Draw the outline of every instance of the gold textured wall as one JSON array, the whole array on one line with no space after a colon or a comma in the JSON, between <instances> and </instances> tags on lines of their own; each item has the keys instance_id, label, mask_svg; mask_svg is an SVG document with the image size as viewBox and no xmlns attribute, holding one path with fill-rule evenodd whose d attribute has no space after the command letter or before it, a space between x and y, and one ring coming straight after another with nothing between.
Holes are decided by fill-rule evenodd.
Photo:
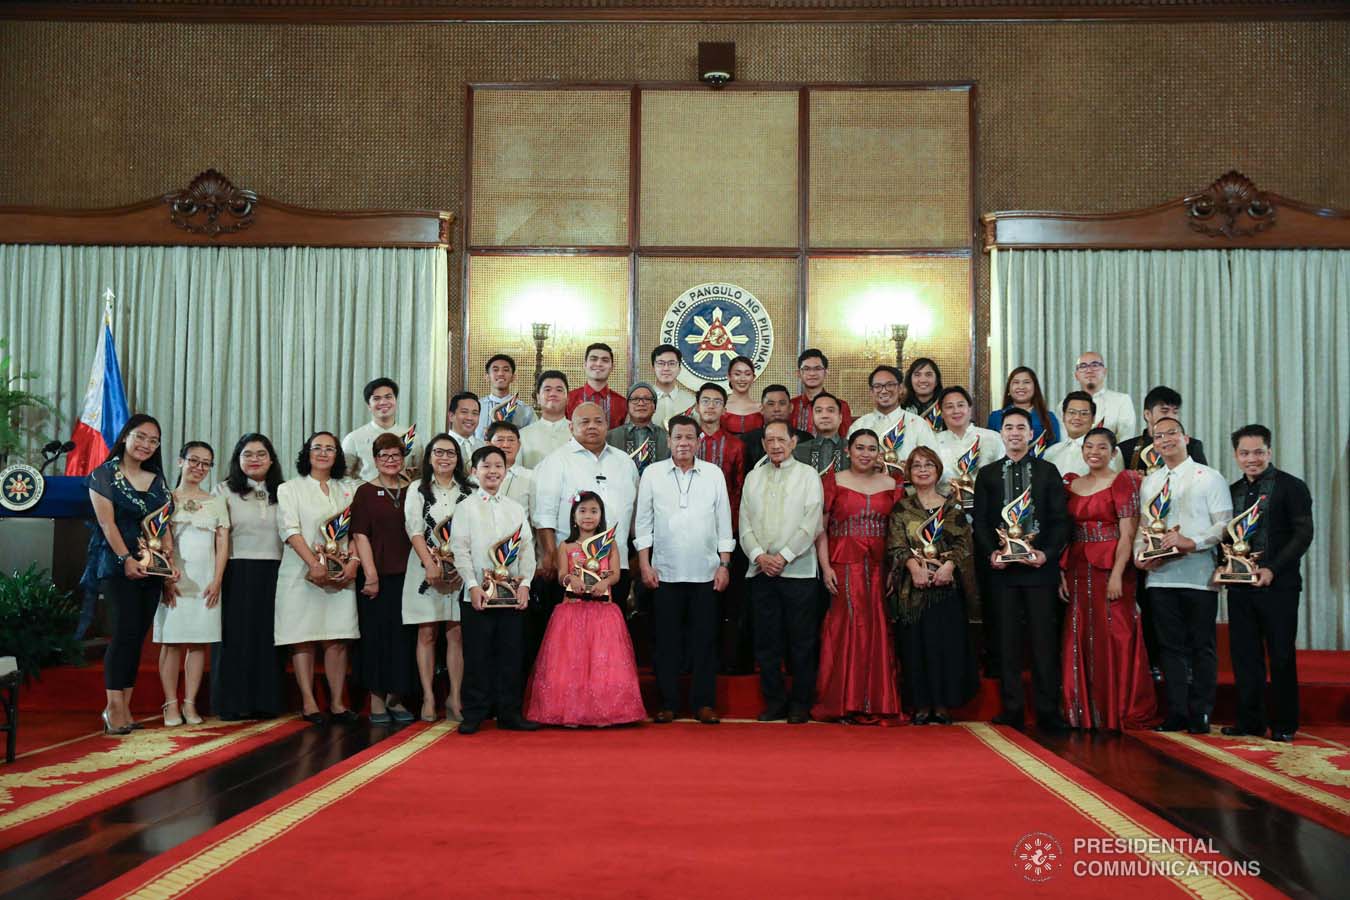
<instances>
[{"instance_id":1,"label":"gold textured wall","mask_svg":"<svg viewBox=\"0 0 1350 900\"><path fill-rule=\"evenodd\" d=\"M213 165L252 189L295 203L331 207L404 207L461 210L464 184L465 83L550 80L605 81L693 80L698 41L734 40L740 80L810 82L977 81L977 208L1104 211L1146 205L1199 188L1227 169L1237 167L1267 190L1320 203L1350 207L1350 168L1342 163L1350 125L1350 22L1322 22L923 24L875 25L742 25L522 24L326 26L0 22L0 203L77 206L120 204L159 194ZM977 330L987 331L987 268L981 259ZM452 322L458 322L458 279L452 278Z\"/></svg>"}]
</instances>

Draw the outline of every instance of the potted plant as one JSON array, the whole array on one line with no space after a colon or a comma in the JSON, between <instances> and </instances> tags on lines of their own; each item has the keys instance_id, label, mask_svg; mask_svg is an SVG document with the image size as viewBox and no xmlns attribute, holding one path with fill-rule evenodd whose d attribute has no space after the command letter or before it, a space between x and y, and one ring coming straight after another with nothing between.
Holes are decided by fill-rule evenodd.
<instances>
[{"instance_id":1,"label":"potted plant","mask_svg":"<svg viewBox=\"0 0 1350 900\"><path fill-rule=\"evenodd\" d=\"M49 416L59 418L57 411L46 398L25 389L24 385L40 377L38 372L24 371L11 375L12 360L6 340L0 338L0 469L6 465L11 455L27 446L42 445L42 436L38 427L41 421Z\"/></svg>"},{"instance_id":2,"label":"potted plant","mask_svg":"<svg viewBox=\"0 0 1350 900\"><path fill-rule=\"evenodd\" d=\"M81 657L81 646L74 636L80 613L80 603L67 591L58 590L47 571L32 564L23 572L0 573L0 656L16 656L19 670L28 681L44 666L78 662Z\"/></svg>"}]
</instances>

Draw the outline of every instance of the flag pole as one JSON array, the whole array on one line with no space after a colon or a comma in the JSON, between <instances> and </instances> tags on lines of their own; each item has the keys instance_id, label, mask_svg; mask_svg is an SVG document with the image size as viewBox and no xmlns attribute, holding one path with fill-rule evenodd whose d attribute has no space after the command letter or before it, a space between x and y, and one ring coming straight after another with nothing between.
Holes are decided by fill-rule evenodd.
<instances>
[{"instance_id":1,"label":"flag pole","mask_svg":"<svg viewBox=\"0 0 1350 900\"><path fill-rule=\"evenodd\" d=\"M115 295L111 287L106 287L102 297L104 304L104 321L107 326L111 327L113 323L113 304L115 299Z\"/></svg>"}]
</instances>

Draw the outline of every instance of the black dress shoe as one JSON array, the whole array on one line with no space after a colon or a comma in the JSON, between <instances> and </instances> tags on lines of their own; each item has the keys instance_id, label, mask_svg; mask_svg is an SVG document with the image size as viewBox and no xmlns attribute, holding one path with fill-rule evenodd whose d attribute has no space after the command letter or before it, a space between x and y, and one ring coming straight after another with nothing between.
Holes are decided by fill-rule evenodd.
<instances>
[{"instance_id":1,"label":"black dress shoe","mask_svg":"<svg viewBox=\"0 0 1350 900\"><path fill-rule=\"evenodd\" d=\"M918 726L928 725L930 719L930 714L927 712L917 712L912 718L912 724Z\"/></svg>"},{"instance_id":2,"label":"black dress shoe","mask_svg":"<svg viewBox=\"0 0 1350 900\"><path fill-rule=\"evenodd\" d=\"M929 720L934 724L939 725L950 725L952 721L949 715L945 713L933 712Z\"/></svg>"},{"instance_id":3,"label":"black dress shoe","mask_svg":"<svg viewBox=\"0 0 1350 900\"><path fill-rule=\"evenodd\" d=\"M1256 736L1263 737L1265 732L1264 728L1259 731L1238 725L1232 726L1223 726L1220 730L1222 735L1230 737Z\"/></svg>"},{"instance_id":4,"label":"black dress shoe","mask_svg":"<svg viewBox=\"0 0 1350 900\"><path fill-rule=\"evenodd\" d=\"M1025 731L1025 721L1024 714L1020 711L1013 714L1005 713L998 715L991 720L991 724L1007 726L1019 731Z\"/></svg>"},{"instance_id":5,"label":"black dress shoe","mask_svg":"<svg viewBox=\"0 0 1350 900\"><path fill-rule=\"evenodd\" d=\"M314 712L316 713L304 714L302 717L305 721L313 725L319 725L324 724L327 720L326 716L321 712Z\"/></svg>"},{"instance_id":6,"label":"black dress shoe","mask_svg":"<svg viewBox=\"0 0 1350 900\"><path fill-rule=\"evenodd\" d=\"M804 724L810 722L810 716L808 711L802 710L791 710L787 715L787 724Z\"/></svg>"},{"instance_id":7,"label":"black dress shoe","mask_svg":"<svg viewBox=\"0 0 1350 900\"><path fill-rule=\"evenodd\" d=\"M766 708L758 715L757 720L761 722L767 722L783 720L788 717L787 707L783 707L778 707Z\"/></svg>"},{"instance_id":8,"label":"black dress shoe","mask_svg":"<svg viewBox=\"0 0 1350 900\"><path fill-rule=\"evenodd\" d=\"M1211 733L1211 728L1208 715L1205 715L1191 721L1187 729L1188 733L1195 735L1207 735Z\"/></svg>"},{"instance_id":9,"label":"black dress shoe","mask_svg":"<svg viewBox=\"0 0 1350 900\"><path fill-rule=\"evenodd\" d=\"M497 724L499 729L505 730L531 732L539 730L541 727L540 723L529 720L517 715L502 718L498 717Z\"/></svg>"},{"instance_id":10,"label":"black dress shoe","mask_svg":"<svg viewBox=\"0 0 1350 900\"><path fill-rule=\"evenodd\" d=\"M1063 734L1073 730L1068 722L1059 716L1047 716L1037 718L1037 730L1050 734Z\"/></svg>"},{"instance_id":11,"label":"black dress shoe","mask_svg":"<svg viewBox=\"0 0 1350 900\"><path fill-rule=\"evenodd\" d=\"M358 713L351 709L347 709L340 712L331 712L330 715L333 722L341 724L354 724L359 721L360 717Z\"/></svg>"},{"instance_id":12,"label":"black dress shoe","mask_svg":"<svg viewBox=\"0 0 1350 900\"><path fill-rule=\"evenodd\" d=\"M674 712L668 709L664 709L657 712L653 719L653 724L668 724L673 722L675 718Z\"/></svg>"},{"instance_id":13,"label":"black dress shoe","mask_svg":"<svg viewBox=\"0 0 1350 900\"><path fill-rule=\"evenodd\" d=\"M462 735L472 735L478 732L481 726L481 721L477 720L465 720L458 725L457 732Z\"/></svg>"},{"instance_id":14,"label":"black dress shoe","mask_svg":"<svg viewBox=\"0 0 1350 900\"><path fill-rule=\"evenodd\" d=\"M1187 729L1188 724L1186 720L1180 717L1174 716L1169 716L1161 723L1153 728L1155 732L1179 732Z\"/></svg>"},{"instance_id":15,"label":"black dress shoe","mask_svg":"<svg viewBox=\"0 0 1350 900\"><path fill-rule=\"evenodd\" d=\"M1293 743L1295 738L1295 732L1278 732L1272 731L1270 737L1270 741L1285 743Z\"/></svg>"}]
</instances>

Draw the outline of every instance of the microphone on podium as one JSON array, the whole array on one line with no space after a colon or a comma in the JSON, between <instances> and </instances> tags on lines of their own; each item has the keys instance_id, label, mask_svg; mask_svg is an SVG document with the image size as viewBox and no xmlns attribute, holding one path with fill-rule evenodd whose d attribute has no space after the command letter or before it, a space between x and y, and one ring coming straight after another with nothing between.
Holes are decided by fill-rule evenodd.
<instances>
[{"instance_id":1,"label":"microphone on podium","mask_svg":"<svg viewBox=\"0 0 1350 900\"><path fill-rule=\"evenodd\" d=\"M69 440L63 443L57 440L53 440L44 445L42 449L45 458L39 470L41 474L45 474L46 468L62 455L68 453L76 448L76 444L73 440Z\"/></svg>"}]
</instances>

